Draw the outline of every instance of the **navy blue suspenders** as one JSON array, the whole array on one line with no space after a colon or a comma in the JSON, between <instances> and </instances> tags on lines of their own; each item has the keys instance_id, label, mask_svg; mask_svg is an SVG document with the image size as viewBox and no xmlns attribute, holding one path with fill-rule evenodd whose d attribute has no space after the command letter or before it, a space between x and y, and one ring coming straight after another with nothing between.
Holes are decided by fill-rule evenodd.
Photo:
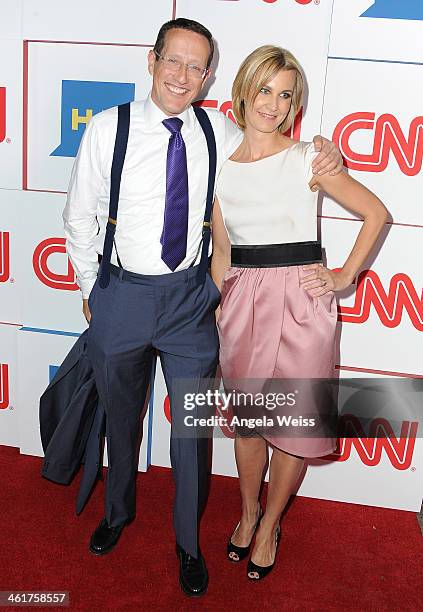
<instances>
[{"instance_id":1,"label":"navy blue suspenders","mask_svg":"<svg viewBox=\"0 0 423 612\"><path fill-rule=\"evenodd\" d=\"M200 107L193 106L193 110L203 130L207 144L209 160L208 183L206 203L202 234L202 246L201 257L198 269L198 280L204 280L208 267L208 256L211 233L211 218L214 196L214 189L216 173L217 156L215 139L213 129L206 111Z\"/></svg>"},{"instance_id":2,"label":"navy blue suspenders","mask_svg":"<svg viewBox=\"0 0 423 612\"><path fill-rule=\"evenodd\" d=\"M130 118L130 103L118 105L118 117L116 137L111 170L111 178L109 212L109 216L106 228L99 282L101 288L107 287L110 279L110 259L113 247L116 228L121 178L124 161L126 153L129 132ZM198 281L204 281L208 266L208 255L211 233L211 214L213 204L217 154L214 133L207 113L201 107L192 107L204 133L207 143L209 163L207 197L202 232L201 256L198 268Z\"/></svg>"},{"instance_id":3,"label":"navy blue suspenders","mask_svg":"<svg viewBox=\"0 0 423 612\"><path fill-rule=\"evenodd\" d=\"M111 171L110 199L109 204L109 215L106 230L103 251L101 270L99 284L101 288L107 287L110 279L110 262L117 222L117 215L122 171L126 152L129 133L130 119L130 103L126 103L118 106L118 116L117 129Z\"/></svg>"}]
</instances>

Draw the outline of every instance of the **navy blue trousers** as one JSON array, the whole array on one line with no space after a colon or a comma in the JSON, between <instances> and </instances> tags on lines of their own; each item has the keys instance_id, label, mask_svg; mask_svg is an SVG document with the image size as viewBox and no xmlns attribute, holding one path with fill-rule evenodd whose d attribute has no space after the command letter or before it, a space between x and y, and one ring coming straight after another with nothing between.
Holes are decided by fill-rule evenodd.
<instances>
[{"instance_id":1,"label":"navy blue trousers","mask_svg":"<svg viewBox=\"0 0 423 612\"><path fill-rule=\"evenodd\" d=\"M91 318L88 335L88 355L93 367L98 392L105 409L107 420L106 431L109 465L106 483L105 508L106 518L112 527L135 517L135 480L138 464L138 443L140 431L140 415L145 402L156 350L159 354L170 399L172 419L180 417L184 408L174 395L172 381L179 378L200 380L215 375L218 358L218 340L214 312L220 300L220 293L208 274L201 283L197 278L197 267L164 275L138 275L125 272L124 278L113 265L109 286L103 290L96 281L89 299ZM176 487L173 516L177 543L195 558L198 553L198 524L206 496L208 473L208 439L194 436L190 438L176 436L172 426L170 448L170 456Z\"/></svg>"}]
</instances>

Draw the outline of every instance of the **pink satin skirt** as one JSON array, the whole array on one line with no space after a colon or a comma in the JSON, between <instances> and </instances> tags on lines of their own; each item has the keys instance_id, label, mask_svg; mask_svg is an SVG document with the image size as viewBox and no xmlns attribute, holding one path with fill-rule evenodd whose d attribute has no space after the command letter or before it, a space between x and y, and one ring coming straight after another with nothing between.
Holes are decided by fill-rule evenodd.
<instances>
[{"instance_id":1,"label":"pink satin skirt","mask_svg":"<svg viewBox=\"0 0 423 612\"><path fill-rule=\"evenodd\" d=\"M255 268L231 267L226 273L222 288L221 313L218 323L220 342L220 359L223 381L231 379L308 379L317 378L330 379L334 377L335 334L337 319L337 309L334 293L330 292L319 298L312 298L300 284L300 279L310 273L299 266ZM264 435L265 439L277 448L294 455L306 457L318 457L332 453L336 446L336 439L332 437L271 437Z\"/></svg>"}]
</instances>

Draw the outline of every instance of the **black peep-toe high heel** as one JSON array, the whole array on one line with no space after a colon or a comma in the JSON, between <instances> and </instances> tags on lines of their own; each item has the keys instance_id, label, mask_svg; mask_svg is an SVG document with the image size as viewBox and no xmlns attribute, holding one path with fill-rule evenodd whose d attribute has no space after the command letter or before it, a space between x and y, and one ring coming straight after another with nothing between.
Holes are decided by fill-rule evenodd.
<instances>
[{"instance_id":1,"label":"black peep-toe high heel","mask_svg":"<svg viewBox=\"0 0 423 612\"><path fill-rule=\"evenodd\" d=\"M275 533L276 548L275 551L275 558L272 564L268 566L261 566L257 565L250 559L247 566L247 577L252 581L257 581L262 579L266 577L270 573L273 568L275 564L276 559L276 555L280 538L281 529L279 525ZM257 573L258 577L251 577L249 573Z\"/></svg>"},{"instance_id":2,"label":"black peep-toe high heel","mask_svg":"<svg viewBox=\"0 0 423 612\"><path fill-rule=\"evenodd\" d=\"M227 552L228 560L236 563L241 561L248 556L253 538L261 519L263 515L263 511L260 504L259 509L258 517L254 529L250 542L247 546L243 547L238 546L232 543L232 538L234 534L239 527L240 523L238 523L234 531L228 541L227 546ZM233 554L237 556L237 559L230 555Z\"/></svg>"}]
</instances>

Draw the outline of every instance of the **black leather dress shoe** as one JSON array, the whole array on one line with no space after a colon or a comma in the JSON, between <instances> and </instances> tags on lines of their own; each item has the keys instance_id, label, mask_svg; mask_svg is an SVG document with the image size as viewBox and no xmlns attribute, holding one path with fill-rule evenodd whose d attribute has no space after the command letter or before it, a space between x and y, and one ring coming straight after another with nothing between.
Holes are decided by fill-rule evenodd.
<instances>
[{"instance_id":1,"label":"black leather dress shoe","mask_svg":"<svg viewBox=\"0 0 423 612\"><path fill-rule=\"evenodd\" d=\"M112 550L117 543L124 527L128 523L125 522L116 527L112 527L108 525L106 518L103 518L91 537L89 549L93 554L98 555L106 554Z\"/></svg>"},{"instance_id":2,"label":"black leather dress shoe","mask_svg":"<svg viewBox=\"0 0 423 612\"><path fill-rule=\"evenodd\" d=\"M176 550L180 565L180 584L183 591L187 596L198 597L202 595L207 591L208 583L208 574L204 558L199 552L198 560L187 553L177 543Z\"/></svg>"}]
</instances>

